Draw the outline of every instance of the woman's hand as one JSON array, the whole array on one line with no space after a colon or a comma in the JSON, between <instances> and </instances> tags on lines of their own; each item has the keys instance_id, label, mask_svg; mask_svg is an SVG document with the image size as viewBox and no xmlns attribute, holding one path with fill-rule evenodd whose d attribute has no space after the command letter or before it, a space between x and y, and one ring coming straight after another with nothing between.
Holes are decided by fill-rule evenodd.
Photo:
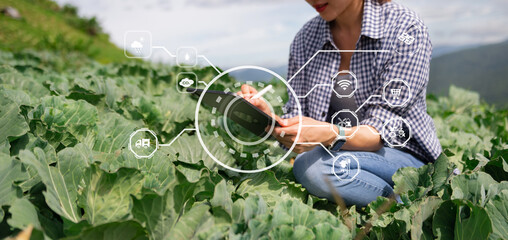
<instances>
[{"instance_id":1,"label":"woman's hand","mask_svg":"<svg viewBox=\"0 0 508 240\"><path fill-rule=\"evenodd\" d=\"M250 99L259 92L253 87L247 84L243 84L241 87L241 91L237 92L236 94L242 97L247 100L252 104L268 115L272 117L281 124L282 119L278 116L271 112L269 105L261 98L254 99Z\"/></svg>"},{"instance_id":2,"label":"woman's hand","mask_svg":"<svg viewBox=\"0 0 508 240\"><path fill-rule=\"evenodd\" d=\"M332 126L337 133L338 133L337 127L330 124L330 123L318 121L308 117L302 117L302 126L300 135L298 139L296 139L299 124L299 116L282 120L282 127L276 127L272 134L281 143L288 148L290 148L296 140L297 142L293 151L299 153L309 151L319 145L316 143L322 143L325 147L331 144L331 143L338 135L332 130Z\"/></svg>"},{"instance_id":3,"label":"woman's hand","mask_svg":"<svg viewBox=\"0 0 508 240\"><path fill-rule=\"evenodd\" d=\"M268 105L264 100L260 98L256 99L251 99L254 95L258 93L258 91L253 87L247 84L243 84L241 87L241 91L237 92L236 94L242 97L247 100L252 104L257 107L262 111L271 116L271 111Z\"/></svg>"},{"instance_id":4,"label":"woman's hand","mask_svg":"<svg viewBox=\"0 0 508 240\"><path fill-rule=\"evenodd\" d=\"M241 86L241 91L237 92L236 94L244 98L264 112L268 115L274 117L282 127L276 127L272 133L272 135L276 137L278 141L288 148L292 146L296 139L298 128L299 118L297 117L286 119L282 119L278 116L272 113L267 103L262 98L254 99L250 99L259 92L250 85L245 84ZM299 137L298 142L303 144L297 144L293 150L294 152L299 153L312 150L317 144L304 144L307 142L317 143L316 142L322 143L327 146L336 138L336 134L333 132L329 123L318 121L308 117L302 117L302 125L304 126ZM338 131L337 126L333 126L337 133Z\"/></svg>"}]
</instances>

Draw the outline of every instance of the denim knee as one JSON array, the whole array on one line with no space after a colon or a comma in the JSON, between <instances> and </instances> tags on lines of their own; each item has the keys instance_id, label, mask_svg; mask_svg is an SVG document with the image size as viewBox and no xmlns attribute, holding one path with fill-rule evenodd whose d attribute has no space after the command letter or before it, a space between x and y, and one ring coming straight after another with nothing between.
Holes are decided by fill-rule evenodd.
<instances>
[{"instance_id":1,"label":"denim knee","mask_svg":"<svg viewBox=\"0 0 508 240\"><path fill-rule=\"evenodd\" d=\"M326 173L323 169L323 161L317 156L310 152L298 155L294 163L293 168L293 173L298 183L302 184L303 187L307 189L310 193L319 197L327 197L329 194L329 190L325 181ZM331 174L331 171L327 173Z\"/></svg>"},{"instance_id":2,"label":"denim knee","mask_svg":"<svg viewBox=\"0 0 508 240\"><path fill-rule=\"evenodd\" d=\"M309 170L310 165L307 163L306 159L305 154L301 154L296 157L296 158L293 165L293 173L297 182L299 182L303 186L307 188L306 186L308 182L306 175Z\"/></svg>"},{"instance_id":3,"label":"denim knee","mask_svg":"<svg viewBox=\"0 0 508 240\"><path fill-rule=\"evenodd\" d=\"M297 156L293 164L293 173L295 177L297 177L303 175L307 169L307 167L304 158L300 157L303 155L301 154Z\"/></svg>"},{"instance_id":4,"label":"denim knee","mask_svg":"<svg viewBox=\"0 0 508 240\"><path fill-rule=\"evenodd\" d=\"M297 181L305 187L310 194L334 201L330 187L333 187L343 198L347 205L355 205L364 206L371 201L375 200L377 196L389 196L393 191L390 185L373 173L357 169L355 164L351 166L351 176L356 175L352 180L340 180L333 172L333 158L330 158L328 154L324 154L318 150L315 150L298 155L294 163L293 172ZM339 177L346 177L344 174Z\"/></svg>"}]
</instances>

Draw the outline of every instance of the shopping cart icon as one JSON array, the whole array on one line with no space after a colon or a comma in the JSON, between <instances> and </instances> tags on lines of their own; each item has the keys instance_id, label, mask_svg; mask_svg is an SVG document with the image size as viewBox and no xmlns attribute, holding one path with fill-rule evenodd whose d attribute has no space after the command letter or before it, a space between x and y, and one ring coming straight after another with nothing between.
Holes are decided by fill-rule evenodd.
<instances>
[{"instance_id":1,"label":"shopping cart icon","mask_svg":"<svg viewBox=\"0 0 508 240\"><path fill-rule=\"evenodd\" d=\"M393 99L399 100L400 98L401 92L401 88L394 88L396 89L391 89L391 94L393 95Z\"/></svg>"}]
</instances>

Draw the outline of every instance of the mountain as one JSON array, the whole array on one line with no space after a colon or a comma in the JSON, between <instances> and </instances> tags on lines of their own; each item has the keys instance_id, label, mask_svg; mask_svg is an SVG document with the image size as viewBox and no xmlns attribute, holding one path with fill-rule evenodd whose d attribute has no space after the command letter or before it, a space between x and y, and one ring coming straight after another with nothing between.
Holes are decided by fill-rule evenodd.
<instances>
[{"instance_id":1,"label":"mountain","mask_svg":"<svg viewBox=\"0 0 508 240\"><path fill-rule=\"evenodd\" d=\"M431 63L430 80L427 92L439 95L446 95L451 84L478 92L487 102L495 104L502 107L508 106L508 41L500 43L482 46L463 50L440 56L433 59Z\"/></svg>"},{"instance_id":2,"label":"mountain","mask_svg":"<svg viewBox=\"0 0 508 240\"><path fill-rule=\"evenodd\" d=\"M434 58L440 57L440 56L452 53L466 49L467 49L480 46L482 45L476 44L473 44L469 45L462 45L458 46L452 45L442 45L433 47L432 56Z\"/></svg>"}]
</instances>

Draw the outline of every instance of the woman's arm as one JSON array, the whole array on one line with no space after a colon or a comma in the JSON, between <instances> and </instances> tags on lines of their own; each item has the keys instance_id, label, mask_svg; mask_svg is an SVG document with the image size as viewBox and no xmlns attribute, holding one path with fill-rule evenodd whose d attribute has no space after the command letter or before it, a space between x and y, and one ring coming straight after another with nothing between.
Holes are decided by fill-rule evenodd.
<instances>
[{"instance_id":1,"label":"woman's arm","mask_svg":"<svg viewBox=\"0 0 508 240\"><path fill-rule=\"evenodd\" d=\"M376 129L371 126L365 125L359 125L361 126L346 129L346 136L350 136L354 132L356 128L358 128L357 132L350 138L348 138L346 142L341 149L345 150L362 151L370 151L372 152L380 150L383 146L383 142L380 134ZM334 126L336 128L338 127Z\"/></svg>"},{"instance_id":2,"label":"woman's arm","mask_svg":"<svg viewBox=\"0 0 508 240\"><path fill-rule=\"evenodd\" d=\"M299 153L309 151L316 147L316 143L322 143L325 147L330 145L335 139L339 132L338 127L327 122L318 121L308 117L302 117L302 127L300 136L296 140L299 124L299 118L298 116L287 119L283 119L273 114L266 103L261 99L249 99L258 92L256 89L248 85L242 85L241 90L237 94L245 98L258 108L276 119L282 127L275 127L273 134L277 139L281 143L289 149L295 141L298 143L292 151ZM367 125L345 129L347 140L342 149L348 150L367 151L378 151L383 145L380 135L375 128Z\"/></svg>"},{"instance_id":3,"label":"woman's arm","mask_svg":"<svg viewBox=\"0 0 508 240\"><path fill-rule=\"evenodd\" d=\"M294 152L299 153L309 151L316 147L317 143L321 143L325 147L329 146L335 139L339 131L338 127L327 122L318 121L308 117L302 117L302 126L300 135L298 139L296 139L299 125L299 117L294 117L283 121L283 126L275 128L273 134L277 139L281 143L289 149L295 141L298 143L293 150ZM383 145L380 135L374 128L363 124L362 126L345 129L347 140L343 147L341 149L347 150L366 151L378 151Z\"/></svg>"}]
</instances>

